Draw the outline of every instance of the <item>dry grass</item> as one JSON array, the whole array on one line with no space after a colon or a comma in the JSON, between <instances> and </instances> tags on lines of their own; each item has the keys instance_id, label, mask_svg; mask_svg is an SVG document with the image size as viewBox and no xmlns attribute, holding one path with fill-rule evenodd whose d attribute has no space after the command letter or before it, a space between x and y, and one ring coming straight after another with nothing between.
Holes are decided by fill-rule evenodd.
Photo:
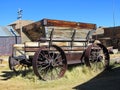
<instances>
[{"instance_id":1,"label":"dry grass","mask_svg":"<svg viewBox=\"0 0 120 90\"><path fill-rule=\"evenodd\" d=\"M41 90L39 89L44 90L72 90L73 87L81 83L83 83L87 81L98 74L99 72L100 71L96 72L95 72L88 70L88 68L84 66L78 66L70 67L67 71L63 78L57 80L49 81L44 81L40 80L36 77L32 71L28 73L27 74L26 76L22 76L22 74L21 74L17 76L10 70L9 69L7 64L7 66L1 67L0 68L0 90Z\"/></svg>"},{"instance_id":2,"label":"dry grass","mask_svg":"<svg viewBox=\"0 0 120 90\"><path fill-rule=\"evenodd\" d=\"M106 88L108 87L112 87L113 85L110 84L109 80L113 81L117 79L120 80L120 74L119 65L116 65L116 67L113 67L112 70L108 71L105 71L101 72L100 70L96 71L97 72L91 70L85 66L77 66L69 67L63 78L57 80L49 81L44 81L40 80L34 75L33 71L29 72L26 76L22 76L22 74L18 75L18 76L10 70L9 71L8 65L7 63L3 63L7 65L5 66L0 66L0 90L72 90L74 89L79 90L120 90L118 89L108 89ZM107 80L109 81L108 83L106 80ZM106 82L107 82L107 86L106 84ZM105 87L105 89L102 88ZM113 77L116 76L115 78ZM101 87L102 89L99 88ZM92 89L91 87L92 85Z\"/></svg>"}]
</instances>

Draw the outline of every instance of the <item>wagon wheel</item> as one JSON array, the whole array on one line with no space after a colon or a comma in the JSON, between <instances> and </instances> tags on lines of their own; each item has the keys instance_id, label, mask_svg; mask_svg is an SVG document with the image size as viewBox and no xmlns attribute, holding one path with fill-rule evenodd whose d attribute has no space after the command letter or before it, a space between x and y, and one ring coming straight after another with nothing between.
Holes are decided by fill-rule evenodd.
<instances>
[{"instance_id":1,"label":"wagon wheel","mask_svg":"<svg viewBox=\"0 0 120 90\"><path fill-rule=\"evenodd\" d=\"M65 54L63 50L59 47L55 45L51 45L50 47L48 46L42 46L35 54L33 58L33 68L34 72L36 75L37 76L41 79L44 80L53 80L59 78L63 76L67 68L67 62Z\"/></svg>"},{"instance_id":2,"label":"wagon wheel","mask_svg":"<svg viewBox=\"0 0 120 90\"><path fill-rule=\"evenodd\" d=\"M17 59L11 56L9 58L9 63L8 61L9 65L9 68L14 71L14 72L18 74L20 72L25 72L25 74L28 69L29 71L29 67L32 66L30 63L26 63L24 59L20 60L17 58Z\"/></svg>"},{"instance_id":3,"label":"wagon wheel","mask_svg":"<svg viewBox=\"0 0 120 90\"><path fill-rule=\"evenodd\" d=\"M100 44L93 44L89 46L88 46L87 50L86 48L84 59L87 66L91 67L91 69L95 70L93 71L106 69L109 67L109 61L110 59L109 54L107 49L104 45Z\"/></svg>"}]
</instances>

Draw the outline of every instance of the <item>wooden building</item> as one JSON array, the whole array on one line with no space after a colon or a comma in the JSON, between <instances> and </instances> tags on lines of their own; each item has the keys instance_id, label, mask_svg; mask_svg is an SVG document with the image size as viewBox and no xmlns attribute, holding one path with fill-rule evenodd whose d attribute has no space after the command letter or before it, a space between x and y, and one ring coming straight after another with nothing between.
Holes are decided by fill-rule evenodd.
<instances>
[{"instance_id":1,"label":"wooden building","mask_svg":"<svg viewBox=\"0 0 120 90\"><path fill-rule=\"evenodd\" d=\"M11 55L12 53L12 48L13 44L17 44L21 43L21 39L19 34L10 26L0 26L0 56L3 55Z\"/></svg>"},{"instance_id":2,"label":"wooden building","mask_svg":"<svg viewBox=\"0 0 120 90\"><path fill-rule=\"evenodd\" d=\"M20 34L21 38L21 43L24 43L26 41L30 41L28 37L22 32L22 27L30 24L34 22L35 21L27 20L19 20L15 21L8 25L8 26L12 26L14 30L18 32Z\"/></svg>"},{"instance_id":3,"label":"wooden building","mask_svg":"<svg viewBox=\"0 0 120 90\"><path fill-rule=\"evenodd\" d=\"M120 26L115 26L117 27L104 27L99 29L99 32L104 32L100 34L101 33L95 33L97 34L92 37L95 38L96 38L101 41L104 45L108 47L112 46L114 49L118 49L120 52ZM97 29L97 31L98 31L98 30Z\"/></svg>"}]
</instances>

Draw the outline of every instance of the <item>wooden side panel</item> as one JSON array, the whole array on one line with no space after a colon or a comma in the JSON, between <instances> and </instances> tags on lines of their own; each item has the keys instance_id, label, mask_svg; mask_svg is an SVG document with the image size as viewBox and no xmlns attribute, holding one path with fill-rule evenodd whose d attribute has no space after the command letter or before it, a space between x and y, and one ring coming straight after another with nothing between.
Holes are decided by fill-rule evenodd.
<instances>
[{"instance_id":1,"label":"wooden side panel","mask_svg":"<svg viewBox=\"0 0 120 90\"><path fill-rule=\"evenodd\" d=\"M28 37L31 41L35 41L39 40L39 38L43 36L44 34L45 36L44 31L44 30L42 26L41 27L41 22L36 22L34 23L33 23L23 27L22 31L23 29L23 31Z\"/></svg>"},{"instance_id":2,"label":"wooden side panel","mask_svg":"<svg viewBox=\"0 0 120 90\"><path fill-rule=\"evenodd\" d=\"M43 22L44 25L47 26L52 26L65 27L77 28L84 29L96 29L96 24L86 23L78 22L64 21L60 20L56 20L44 19Z\"/></svg>"}]
</instances>

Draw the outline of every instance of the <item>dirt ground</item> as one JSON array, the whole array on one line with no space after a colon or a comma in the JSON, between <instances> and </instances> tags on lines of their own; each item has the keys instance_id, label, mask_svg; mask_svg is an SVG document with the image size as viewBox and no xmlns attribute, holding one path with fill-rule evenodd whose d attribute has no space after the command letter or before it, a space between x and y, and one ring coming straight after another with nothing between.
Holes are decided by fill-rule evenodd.
<instances>
[{"instance_id":1,"label":"dirt ground","mask_svg":"<svg viewBox=\"0 0 120 90\"><path fill-rule=\"evenodd\" d=\"M79 90L120 90L120 67L116 67L118 68L113 68L113 69L109 71L105 71L100 74L97 76L93 78L87 82L84 83L76 86L75 85L74 89Z\"/></svg>"}]
</instances>

